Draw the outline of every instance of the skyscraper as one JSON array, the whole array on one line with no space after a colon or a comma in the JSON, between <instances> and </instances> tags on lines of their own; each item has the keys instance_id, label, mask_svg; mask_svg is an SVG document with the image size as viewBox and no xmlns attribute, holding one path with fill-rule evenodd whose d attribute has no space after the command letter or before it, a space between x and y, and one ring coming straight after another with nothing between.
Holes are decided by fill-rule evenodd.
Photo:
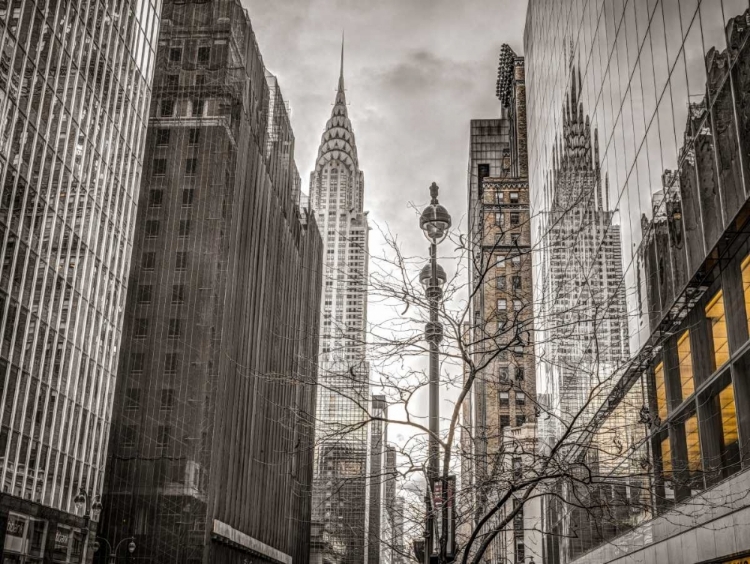
<instances>
[{"instance_id":1,"label":"skyscraper","mask_svg":"<svg viewBox=\"0 0 750 564\"><path fill-rule=\"evenodd\" d=\"M590 439L575 455L586 462L591 487L569 487L548 507L546 562L592 564L602 562L732 562L750 557L750 506L746 496L750 454L750 358L748 354L750 307L750 111L750 6L746 0L623 2L561 0L557 2L530 0L525 35L528 68L529 156L535 223L532 233L541 250L534 275L549 286L536 288L549 298L536 321L551 346L540 352L550 364L561 358L558 371L540 364L540 382L551 401L581 406L582 375L593 375L600 389L582 422ZM554 335L565 306L572 312L582 303L573 331L556 333L572 350L559 349Z\"/></svg>"},{"instance_id":2,"label":"skyscraper","mask_svg":"<svg viewBox=\"0 0 750 564\"><path fill-rule=\"evenodd\" d=\"M0 3L0 254L0 383L0 561L79 561L88 553L96 528L74 513L76 496L83 488L90 507L101 493L132 242L159 15L161 1L104 3L87 1L39 2L23 0Z\"/></svg>"},{"instance_id":3,"label":"skyscraper","mask_svg":"<svg viewBox=\"0 0 750 564\"><path fill-rule=\"evenodd\" d=\"M344 83L343 48L342 44L340 76L334 106L321 140L315 167L310 180L310 202L317 216L324 242L323 305L321 312L321 334L315 460L315 478L313 508L314 520L323 523L322 530L345 546L342 564L362 564L366 559L368 508L368 431L366 411L370 401L369 368L365 355L368 260L368 218L363 209L364 175L360 169L354 135L348 115Z\"/></svg>"},{"instance_id":4,"label":"skyscraper","mask_svg":"<svg viewBox=\"0 0 750 564\"><path fill-rule=\"evenodd\" d=\"M148 158L141 188L105 487L102 535L114 549L121 540L134 536L138 561L158 563L306 562L309 556L315 385L321 281L322 245L314 217L299 208L293 135L279 84L264 66L248 15L238 0L198 2L165 1L146 146ZM108 556L105 544L100 557L104 563Z\"/></svg>"},{"instance_id":5,"label":"skyscraper","mask_svg":"<svg viewBox=\"0 0 750 564\"><path fill-rule=\"evenodd\" d=\"M466 335L471 341L475 366L481 367L474 384L472 401L463 405L468 425L461 432L473 437L473 445L462 439L464 454L468 459L461 469L468 474L462 480L463 504L474 509L477 518L482 518L497 492L494 484L506 477L510 463L502 452L510 450L511 436L524 435L534 436L536 397L533 346L531 341L533 313L529 192L526 149L524 60L503 44L498 71L497 95L501 103L501 118L493 120L472 120L468 187L470 226L469 236L473 322ZM501 562L501 555L523 557L524 531L518 530L512 542L505 543L504 535L498 536L489 554L491 562ZM473 529L473 524L467 523L461 532L466 537Z\"/></svg>"},{"instance_id":6,"label":"skyscraper","mask_svg":"<svg viewBox=\"0 0 750 564\"><path fill-rule=\"evenodd\" d=\"M382 527L384 519L384 488L386 481L386 465L388 461L387 444L387 423L381 419L387 419L387 404L385 395L373 395L371 403L372 407L371 413L374 420L369 423L370 431L369 497L368 540L368 564L381 564L381 543L387 541L382 536Z\"/></svg>"}]
</instances>

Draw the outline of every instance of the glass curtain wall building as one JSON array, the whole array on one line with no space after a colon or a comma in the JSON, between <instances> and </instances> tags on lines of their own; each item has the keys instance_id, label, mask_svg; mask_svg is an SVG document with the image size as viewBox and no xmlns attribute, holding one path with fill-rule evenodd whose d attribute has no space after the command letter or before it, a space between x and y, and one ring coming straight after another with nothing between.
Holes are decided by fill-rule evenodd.
<instances>
[{"instance_id":1,"label":"glass curtain wall building","mask_svg":"<svg viewBox=\"0 0 750 564\"><path fill-rule=\"evenodd\" d=\"M243 562L287 564L309 560L314 418L321 280L322 244L315 219L299 208L293 133L279 84L265 69L248 14L238 0L188 2L164 1L146 148L147 157L140 196L107 467L101 535L114 547L123 539L134 537L137 548L133 556L140 562L185 564ZM103 542L96 561L108 562L108 546Z\"/></svg>"},{"instance_id":2,"label":"glass curtain wall building","mask_svg":"<svg viewBox=\"0 0 750 564\"><path fill-rule=\"evenodd\" d=\"M546 512L546 562L657 562L727 561L750 554L750 505L738 492L748 490L750 456L750 392L747 351L750 304L749 236L750 232L750 12L747 0L530 0L525 35L527 66L529 153L536 280L550 281L535 287L537 341L544 343L538 369L539 384L553 414L579 410L566 396L565 365L573 360L596 368L582 371L589 388L599 390L591 399L574 454L595 475L594 487L563 489L559 499L585 501L583 509L552 500ZM551 297L563 296L567 312L589 311L573 334L564 332ZM587 281L586 287L555 293L558 269L568 272L567 280ZM559 219L574 223L564 236L576 253L557 251ZM546 439L552 445L560 434L553 424Z\"/></svg>"},{"instance_id":3,"label":"glass curtain wall building","mask_svg":"<svg viewBox=\"0 0 750 564\"><path fill-rule=\"evenodd\" d=\"M65 2L16 0L0 2L0 254L0 423L0 558L3 562L50 561L80 562L91 552L83 528L88 528L92 540L96 529L74 513L74 498L82 488L92 504L101 493L135 220L160 5L159 0L105 2L73 0Z\"/></svg>"}]
</instances>

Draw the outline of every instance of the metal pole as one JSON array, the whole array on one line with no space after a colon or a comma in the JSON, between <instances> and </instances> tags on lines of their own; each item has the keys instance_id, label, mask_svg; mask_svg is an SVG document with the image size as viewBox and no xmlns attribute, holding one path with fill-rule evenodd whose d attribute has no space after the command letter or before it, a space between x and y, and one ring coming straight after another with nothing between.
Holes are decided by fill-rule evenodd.
<instances>
[{"instance_id":1,"label":"metal pole","mask_svg":"<svg viewBox=\"0 0 750 564\"><path fill-rule=\"evenodd\" d=\"M429 444L429 474L434 479L439 479L439 446L437 437L439 433L439 346L438 339L431 339L430 344L429 371L429 427L430 431ZM431 288L438 289L437 264L437 245L433 242L430 247L431 271ZM438 297L435 293L430 301L430 321L435 328L438 324Z\"/></svg>"}]
</instances>

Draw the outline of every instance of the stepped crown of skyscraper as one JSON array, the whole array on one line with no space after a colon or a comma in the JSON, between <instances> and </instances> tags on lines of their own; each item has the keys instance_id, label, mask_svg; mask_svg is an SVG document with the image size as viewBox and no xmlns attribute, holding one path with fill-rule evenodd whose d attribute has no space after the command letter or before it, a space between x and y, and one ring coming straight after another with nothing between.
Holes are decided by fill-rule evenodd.
<instances>
[{"instance_id":1,"label":"stepped crown of skyscraper","mask_svg":"<svg viewBox=\"0 0 750 564\"><path fill-rule=\"evenodd\" d=\"M321 170L331 159L344 163L350 171L358 170L358 159L354 135L351 123L348 117L344 81L344 46L342 41L340 74L337 93L331 117L327 122L325 130L322 136L316 164L316 171Z\"/></svg>"}]
</instances>

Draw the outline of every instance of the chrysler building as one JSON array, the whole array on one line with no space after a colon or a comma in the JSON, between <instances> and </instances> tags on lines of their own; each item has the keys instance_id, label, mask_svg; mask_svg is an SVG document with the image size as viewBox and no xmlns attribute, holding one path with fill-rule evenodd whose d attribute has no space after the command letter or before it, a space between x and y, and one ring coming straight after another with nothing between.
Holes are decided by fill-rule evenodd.
<instances>
[{"instance_id":1,"label":"chrysler building","mask_svg":"<svg viewBox=\"0 0 750 564\"><path fill-rule=\"evenodd\" d=\"M329 540L330 548L320 547L323 552L329 549L343 552L342 564L361 564L366 561L367 514L368 430L366 409L369 404L369 367L366 361L366 321L368 260L368 214L363 211L364 177L360 169L354 135L347 111L343 71L343 47L342 43L340 76L333 110L323 133L315 167L310 179L310 201L317 216L324 243L323 296L317 401L317 416L312 519Z\"/></svg>"}]
</instances>

